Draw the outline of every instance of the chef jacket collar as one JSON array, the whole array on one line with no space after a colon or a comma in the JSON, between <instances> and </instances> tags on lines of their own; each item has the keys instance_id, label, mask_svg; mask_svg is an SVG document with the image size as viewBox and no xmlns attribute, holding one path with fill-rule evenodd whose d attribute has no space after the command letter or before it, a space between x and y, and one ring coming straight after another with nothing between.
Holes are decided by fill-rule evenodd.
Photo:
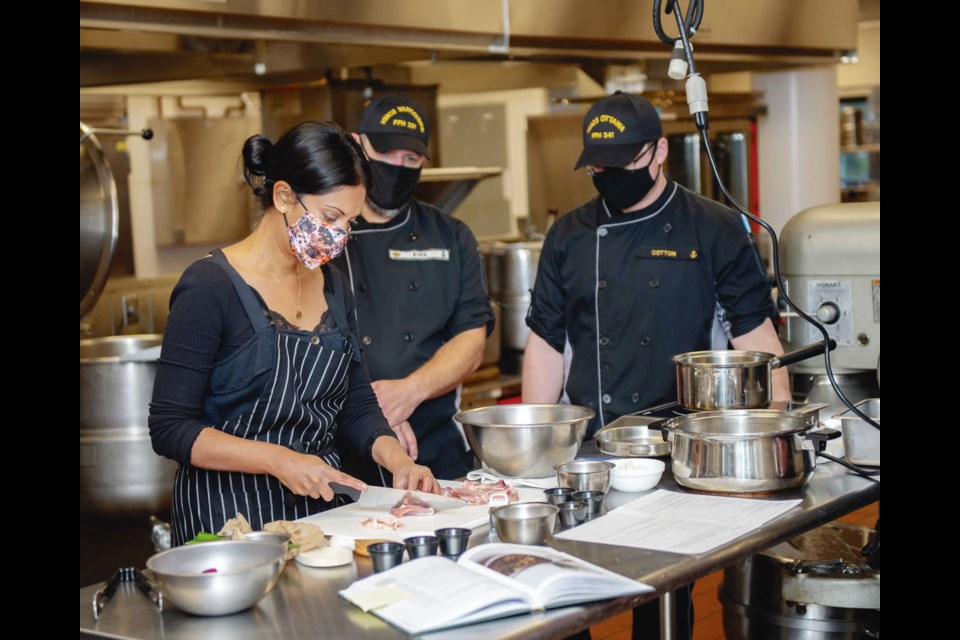
<instances>
[{"instance_id":1,"label":"chef jacket collar","mask_svg":"<svg viewBox=\"0 0 960 640\"><path fill-rule=\"evenodd\" d=\"M371 232L385 231L403 226L410 220L415 201L411 200L408 204L405 212L397 214L394 218L382 223L373 223L366 220L362 215L358 217L355 225L351 230L351 235L361 234Z\"/></svg>"}]
</instances>

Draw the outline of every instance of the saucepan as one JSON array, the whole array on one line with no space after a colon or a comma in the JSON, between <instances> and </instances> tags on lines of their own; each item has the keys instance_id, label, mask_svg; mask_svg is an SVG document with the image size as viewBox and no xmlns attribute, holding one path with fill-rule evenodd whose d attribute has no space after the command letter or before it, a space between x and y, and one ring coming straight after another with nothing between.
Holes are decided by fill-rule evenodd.
<instances>
[{"instance_id":1,"label":"saucepan","mask_svg":"<svg viewBox=\"0 0 960 640\"><path fill-rule=\"evenodd\" d=\"M779 491L803 486L814 473L817 453L825 448L826 441L840 436L839 432L827 429L813 430L818 424L818 412L824 405L807 405L803 412L770 409L710 411L688 414L669 419L660 426L664 437L672 442L672 473L681 486L704 491L722 493L747 493Z\"/></svg>"},{"instance_id":2,"label":"saucepan","mask_svg":"<svg viewBox=\"0 0 960 640\"><path fill-rule=\"evenodd\" d=\"M777 368L816 356L824 352L824 342L822 341L780 356L769 353L753 351L725 350L702 351L683 353L673 357L676 367L678 404L687 409L710 411L722 409L751 409L767 407L772 399L772 371ZM830 339L828 347L831 351L836 348L836 341Z\"/></svg>"}]
</instances>

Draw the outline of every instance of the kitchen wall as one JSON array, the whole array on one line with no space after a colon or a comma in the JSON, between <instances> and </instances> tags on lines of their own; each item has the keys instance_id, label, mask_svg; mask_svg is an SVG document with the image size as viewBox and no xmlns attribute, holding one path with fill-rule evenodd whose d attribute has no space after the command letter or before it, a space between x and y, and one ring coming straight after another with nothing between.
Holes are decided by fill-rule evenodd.
<instances>
[{"instance_id":1,"label":"kitchen wall","mask_svg":"<svg viewBox=\"0 0 960 640\"><path fill-rule=\"evenodd\" d=\"M516 235L518 231L517 219L529 217L526 147L527 117L547 112L548 94L546 87L476 93L439 94L438 99L439 121L436 128L446 166L503 166L503 175L481 182L458 209L455 215L466 222L480 239Z\"/></svg>"},{"instance_id":2,"label":"kitchen wall","mask_svg":"<svg viewBox=\"0 0 960 640\"><path fill-rule=\"evenodd\" d=\"M131 218L136 274L140 278L151 278L165 274L182 272L188 265L207 254L210 250L225 243L195 244L187 246L162 246L158 245L156 216L157 218L155 190L168 189L168 185L157 179L151 160L151 143L140 139L130 140L129 149L131 170L129 175L130 189ZM131 128L140 129L147 127L154 118L199 117L201 108L207 118L222 118L242 106L249 117L260 118L260 101L257 92L231 96L191 96L180 99L172 96L132 95L128 96L128 115ZM243 140L238 140L234 150L223 150L227 157L239 157ZM190 214L203 215L201 210Z\"/></svg>"}]
</instances>

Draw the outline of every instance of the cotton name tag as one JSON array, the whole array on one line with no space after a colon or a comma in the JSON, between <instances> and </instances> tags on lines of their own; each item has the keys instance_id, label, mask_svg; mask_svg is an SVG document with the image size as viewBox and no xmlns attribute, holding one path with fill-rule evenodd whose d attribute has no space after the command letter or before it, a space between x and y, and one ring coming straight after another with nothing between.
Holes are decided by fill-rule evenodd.
<instances>
[{"instance_id":1,"label":"cotton name tag","mask_svg":"<svg viewBox=\"0 0 960 640\"><path fill-rule=\"evenodd\" d=\"M444 261L449 261L451 252L447 249L435 249L405 250L388 249L388 255L391 260L410 261L429 261L433 260Z\"/></svg>"}]
</instances>

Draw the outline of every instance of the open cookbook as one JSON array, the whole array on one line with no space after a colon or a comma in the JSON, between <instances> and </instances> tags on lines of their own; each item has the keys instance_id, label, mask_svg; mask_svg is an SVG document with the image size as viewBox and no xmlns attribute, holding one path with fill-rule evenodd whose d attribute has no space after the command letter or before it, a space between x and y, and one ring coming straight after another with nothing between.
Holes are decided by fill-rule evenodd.
<instances>
[{"instance_id":1,"label":"open cookbook","mask_svg":"<svg viewBox=\"0 0 960 640\"><path fill-rule=\"evenodd\" d=\"M390 570L359 580L340 593L345 599L410 634L417 634L540 610L652 591L650 586L624 577L551 548L500 543L479 545L465 552L456 563L439 555L406 562Z\"/></svg>"}]
</instances>

